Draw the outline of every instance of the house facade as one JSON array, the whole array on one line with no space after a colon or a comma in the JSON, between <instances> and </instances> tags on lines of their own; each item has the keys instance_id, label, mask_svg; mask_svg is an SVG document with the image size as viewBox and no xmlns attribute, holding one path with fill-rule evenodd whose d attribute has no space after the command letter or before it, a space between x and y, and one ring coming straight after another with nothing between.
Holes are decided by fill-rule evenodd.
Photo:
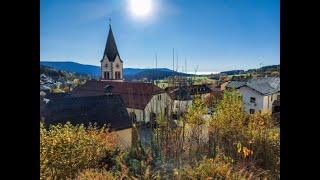
<instances>
[{"instance_id":1,"label":"house facade","mask_svg":"<svg viewBox=\"0 0 320 180\"><path fill-rule=\"evenodd\" d=\"M173 89L168 92L173 101L173 105L172 109L174 114L179 115L185 113L192 104L192 98L189 91L185 88L181 87L177 87L179 88Z\"/></svg>"},{"instance_id":2,"label":"house facade","mask_svg":"<svg viewBox=\"0 0 320 180\"><path fill-rule=\"evenodd\" d=\"M276 112L277 107L275 101L280 101L280 77L256 77L252 78L246 82L240 81L231 81L226 87L226 88L230 88L232 87L238 89L240 93L242 96L245 107L245 109L247 112L252 114L260 110L267 110L271 112ZM280 102L279 105L280 107Z\"/></svg>"},{"instance_id":3,"label":"house facade","mask_svg":"<svg viewBox=\"0 0 320 180\"><path fill-rule=\"evenodd\" d=\"M172 100L168 94L166 93L161 93L159 94L154 94L152 97L144 107L137 107L128 105L127 109L132 120L138 122L143 123L147 123L154 119L159 115L164 114L162 115L168 116L171 114L172 108Z\"/></svg>"}]
</instances>

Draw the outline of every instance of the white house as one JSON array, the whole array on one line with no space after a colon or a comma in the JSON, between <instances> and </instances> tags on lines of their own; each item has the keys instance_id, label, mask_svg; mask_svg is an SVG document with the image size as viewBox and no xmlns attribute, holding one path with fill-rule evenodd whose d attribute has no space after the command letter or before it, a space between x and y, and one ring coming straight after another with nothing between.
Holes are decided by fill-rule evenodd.
<instances>
[{"instance_id":1,"label":"white house","mask_svg":"<svg viewBox=\"0 0 320 180\"><path fill-rule=\"evenodd\" d=\"M246 82L236 81L232 81L225 87L229 88L233 87L239 90L240 94L242 95L245 108L246 111L252 114L257 111L260 110L268 110L272 112L276 111L275 110L275 104L281 104L279 103L275 103L275 101L280 101L280 77L254 77L252 78Z\"/></svg>"},{"instance_id":2,"label":"white house","mask_svg":"<svg viewBox=\"0 0 320 180\"><path fill-rule=\"evenodd\" d=\"M192 99L190 94L188 90L184 88L180 87L175 89L174 89L169 92L169 94L173 101L173 113L179 115L185 113L188 108L192 105Z\"/></svg>"}]
</instances>

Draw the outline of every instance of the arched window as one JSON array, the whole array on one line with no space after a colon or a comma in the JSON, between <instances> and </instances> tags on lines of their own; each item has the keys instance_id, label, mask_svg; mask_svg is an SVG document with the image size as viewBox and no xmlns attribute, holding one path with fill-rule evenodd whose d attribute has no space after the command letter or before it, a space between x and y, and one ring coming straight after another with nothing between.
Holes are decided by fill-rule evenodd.
<instances>
[{"instance_id":1,"label":"arched window","mask_svg":"<svg viewBox=\"0 0 320 180\"><path fill-rule=\"evenodd\" d=\"M130 115L130 117L132 121L132 123L136 123L136 114L133 112L131 112Z\"/></svg>"},{"instance_id":2,"label":"arched window","mask_svg":"<svg viewBox=\"0 0 320 180\"><path fill-rule=\"evenodd\" d=\"M153 123L156 119L156 114L152 112L151 114L150 112L150 121L153 121Z\"/></svg>"}]
</instances>

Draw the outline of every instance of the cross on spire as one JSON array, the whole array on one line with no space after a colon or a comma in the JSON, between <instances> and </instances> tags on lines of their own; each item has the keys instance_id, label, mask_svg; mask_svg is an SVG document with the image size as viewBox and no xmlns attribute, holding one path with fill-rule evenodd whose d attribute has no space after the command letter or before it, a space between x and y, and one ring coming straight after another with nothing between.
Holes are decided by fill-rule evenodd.
<instances>
[{"instance_id":1,"label":"cross on spire","mask_svg":"<svg viewBox=\"0 0 320 180\"><path fill-rule=\"evenodd\" d=\"M109 19L109 25L111 28L111 21L112 21L110 17Z\"/></svg>"}]
</instances>

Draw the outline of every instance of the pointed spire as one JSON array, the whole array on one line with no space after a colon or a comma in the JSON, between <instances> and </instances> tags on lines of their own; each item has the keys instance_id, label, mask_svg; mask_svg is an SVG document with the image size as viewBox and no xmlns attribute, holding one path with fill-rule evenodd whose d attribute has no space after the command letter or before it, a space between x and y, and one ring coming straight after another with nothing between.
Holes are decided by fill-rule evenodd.
<instances>
[{"instance_id":1,"label":"pointed spire","mask_svg":"<svg viewBox=\"0 0 320 180\"><path fill-rule=\"evenodd\" d=\"M117 55L120 57L115 41L112 30L111 25L111 20L109 17L109 31L106 44L103 56L107 56L109 60L110 61L114 61Z\"/></svg>"}]
</instances>

